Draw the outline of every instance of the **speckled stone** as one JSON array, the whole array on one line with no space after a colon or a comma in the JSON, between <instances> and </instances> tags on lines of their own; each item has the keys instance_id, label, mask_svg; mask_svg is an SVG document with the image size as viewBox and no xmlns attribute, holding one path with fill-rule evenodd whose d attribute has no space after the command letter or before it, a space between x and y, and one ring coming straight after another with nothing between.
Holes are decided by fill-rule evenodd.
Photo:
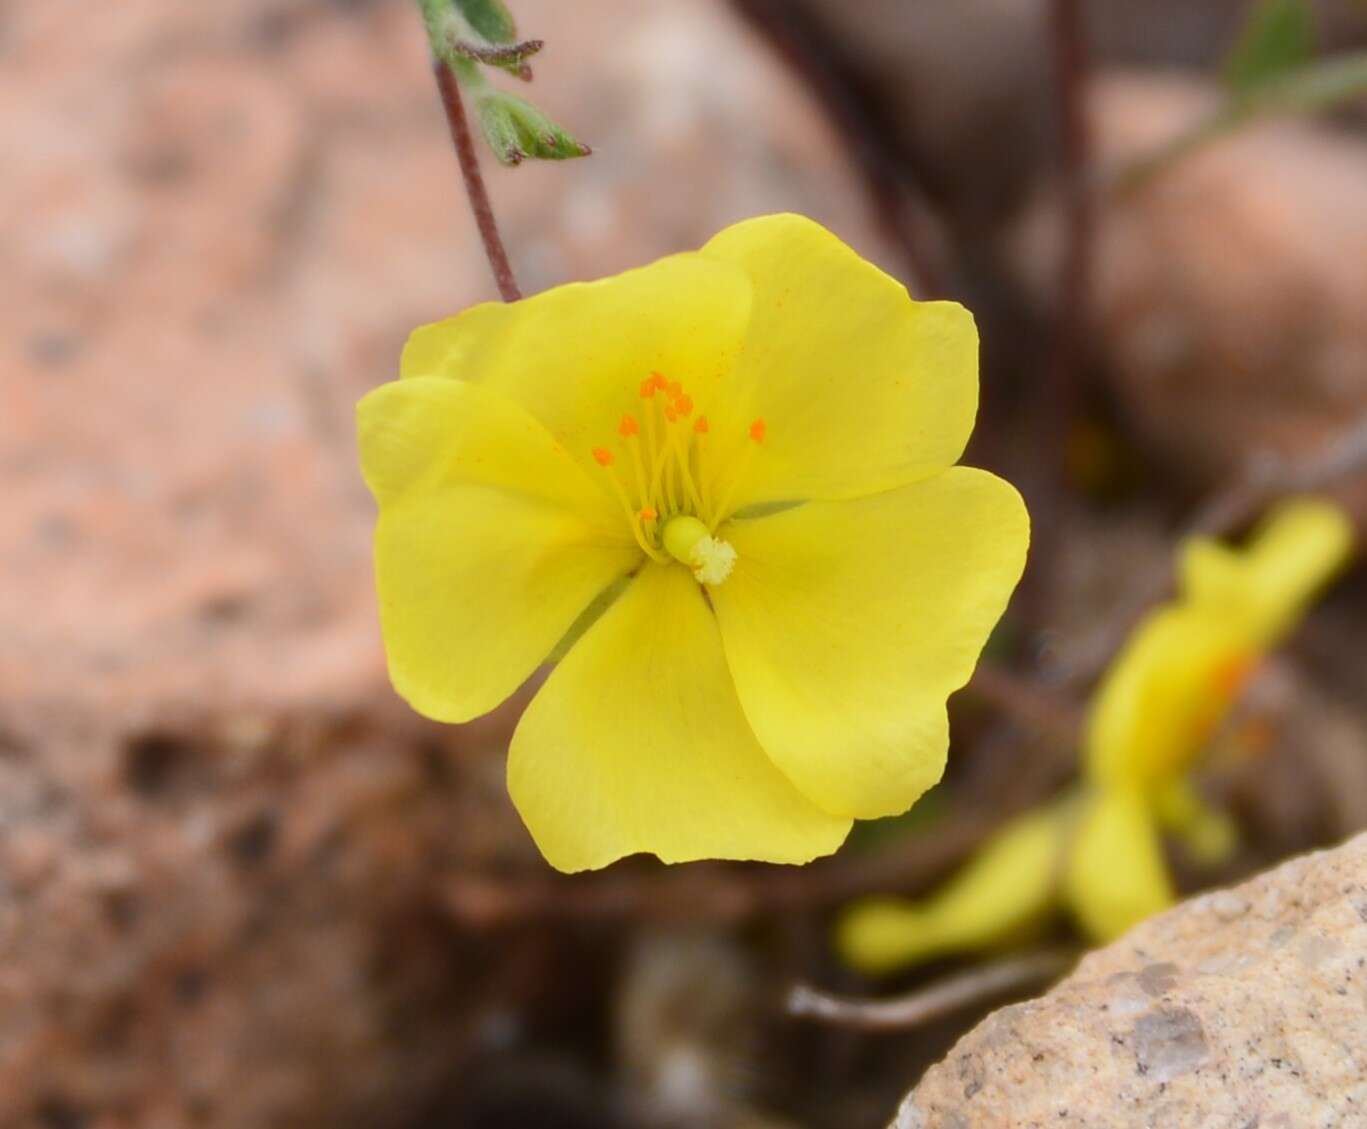
<instances>
[{"instance_id":1,"label":"speckled stone","mask_svg":"<svg viewBox=\"0 0 1367 1129\"><path fill-rule=\"evenodd\" d=\"M1038 1129L1045 1126L1091 1129L1168 1126L1186 1129L1346 1129L1367 1125L1367 834L1333 850L1298 858L1237 888L1199 897L1139 926L1119 941L1086 957L1075 972L1042 998L1001 1009L964 1037L906 1098L891 1129Z\"/></svg>"}]
</instances>

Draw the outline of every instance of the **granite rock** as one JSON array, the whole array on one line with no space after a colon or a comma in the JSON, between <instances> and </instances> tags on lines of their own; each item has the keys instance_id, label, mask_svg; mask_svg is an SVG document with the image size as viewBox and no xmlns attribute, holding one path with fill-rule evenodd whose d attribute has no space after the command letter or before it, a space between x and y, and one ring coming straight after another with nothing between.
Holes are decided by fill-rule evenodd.
<instances>
[{"instance_id":1,"label":"granite rock","mask_svg":"<svg viewBox=\"0 0 1367 1129\"><path fill-rule=\"evenodd\" d=\"M1144 923L1112 945L1087 956L1072 974L1041 998L997 1011L964 1037L904 1100L891 1129L1123 1129L1170 1125L1192 1129L1367 1125L1367 834L1338 848L1298 858L1235 888L1206 893Z\"/></svg>"}]
</instances>

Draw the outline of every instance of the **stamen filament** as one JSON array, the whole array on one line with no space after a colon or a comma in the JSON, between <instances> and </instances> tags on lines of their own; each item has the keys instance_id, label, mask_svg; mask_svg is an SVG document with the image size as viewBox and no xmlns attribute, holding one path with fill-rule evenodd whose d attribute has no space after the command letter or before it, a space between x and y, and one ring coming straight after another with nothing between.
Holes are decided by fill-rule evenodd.
<instances>
[{"instance_id":1,"label":"stamen filament","mask_svg":"<svg viewBox=\"0 0 1367 1129\"><path fill-rule=\"evenodd\" d=\"M669 560L668 555L655 548L650 539L645 535L643 517L640 511L633 506L620 480L612 470L613 461L610 456L610 452L603 452L610 457L605 461L597 454L601 449L594 449L595 460L608 472L607 476L616 495L621 503L634 537L643 551L656 562L663 563Z\"/></svg>"},{"instance_id":2,"label":"stamen filament","mask_svg":"<svg viewBox=\"0 0 1367 1129\"><path fill-rule=\"evenodd\" d=\"M689 457L687 449L687 439L682 437L676 429L671 429L670 435L671 445L674 451L679 469L682 483L688 494L696 512L700 515L705 511L703 504L689 467Z\"/></svg>"},{"instance_id":3,"label":"stamen filament","mask_svg":"<svg viewBox=\"0 0 1367 1129\"><path fill-rule=\"evenodd\" d=\"M651 501L651 496L647 491L647 482L640 450L639 443L629 443L636 485L641 507L648 507Z\"/></svg>"}]
</instances>

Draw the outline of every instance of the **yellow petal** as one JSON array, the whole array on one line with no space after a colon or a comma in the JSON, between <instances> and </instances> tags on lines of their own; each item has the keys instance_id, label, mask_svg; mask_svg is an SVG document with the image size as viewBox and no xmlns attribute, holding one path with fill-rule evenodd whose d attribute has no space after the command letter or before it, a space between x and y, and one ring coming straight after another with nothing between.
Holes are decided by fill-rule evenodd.
<instances>
[{"instance_id":1,"label":"yellow petal","mask_svg":"<svg viewBox=\"0 0 1367 1129\"><path fill-rule=\"evenodd\" d=\"M453 381L420 379L383 386L362 400L358 417L363 469L381 507L375 538L375 560L382 626L391 677L398 691L422 714L444 721L463 721L486 712L507 697L541 662L594 598L639 561L641 555L622 523L615 532L604 531L611 512L602 495L541 427L521 410L480 389Z\"/></svg>"},{"instance_id":2,"label":"yellow petal","mask_svg":"<svg viewBox=\"0 0 1367 1129\"><path fill-rule=\"evenodd\" d=\"M1226 715L1254 659L1242 621L1186 604L1161 608L1136 630L1108 671L1094 697L1085 731L1084 766L1090 781L1103 786L1131 786L1147 789L1189 769Z\"/></svg>"},{"instance_id":3,"label":"yellow petal","mask_svg":"<svg viewBox=\"0 0 1367 1129\"><path fill-rule=\"evenodd\" d=\"M640 410L639 386L654 371L683 384L701 413L711 410L721 378L732 366L750 316L751 287L743 271L733 265L693 253L675 255L603 280L560 286L515 303L488 303L413 333L401 361L402 376L434 375L474 381L522 405L574 456L588 466L594 446L613 446L622 415Z\"/></svg>"},{"instance_id":4,"label":"yellow petal","mask_svg":"<svg viewBox=\"0 0 1367 1129\"><path fill-rule=\"evenodd\" d=\"M513 738L508 767L509 793L539 848L553 867L568 872L602 867L627 854L649 851L668 863L725 857L797 864L834 851L846 837L851 821L825 814L805 799L767 759L747 726L726 669L717 627L697 584L682 566L647 565L606 613L567 654L527 710Z\"/></svg>"},{"instance_id":5,"label":"yellow petal","mask_svg":"<svg viewBox=\"0 0 1367 1129\"><path fill-rule=\"evenodd\" d=\"M1013 487L983 471L956 467L902 489L851 501L809 504L761 518L734 521L719 531L739 554L729 580L709 590L745 713L769 756L813 802L839 815L870 818L902 812L941 777L947 748L946 696L966 682L1021 573L1028 540L1028 516Z\"/></svg>"},{"instance_id":6,"label":"yellow petal","mask_svg":"<svg viewBox=\"0 0 1367 1129\"><path fill-rule=\"evenodd\" d=\"M1182 582L1185 599L1240 619L1255 645L1265 648L1277 643L1301 618L1309 601L1343 567L1352 551L1353 535L1352 524L1342 509L1328 501L1295 498L1276 507L1259 526L1241 551L1203 539L1194 539L1185 546L1182 562Z\"/></svg>"},{"instance_id":7,"label":"yellow petal","mask_svg":"<svg viewBox=\"0 0 1367 1129\"><path fill-rule=\"evenodd\" d=\"M632 539L622 522L619 504L526 410L480 386L436 377L420 377L381 385L363 398L358 406L358 433L363 475L381 507L452 484L485 485L576 509L587 521Z\"/></svg>"},{"instance_id":8,"label":"yellow petal","mask_svg":"<svg viewBox=\"0 0 1367 1129\"><path fill-rule=\"evenodd\" d=\"M1070 845L1065 869L1064 892L1067 903L1083 930L1097 943L1112 940L1145 918L1171 905L1174 895L1155 822L1137 790L1112 788L1099 791L1083 816Z\"/></svg>"},{"instance_id":9,"label":"yellow petal","mask_svg":"<svg viewBox=\"0 0 1367 1129\"><path fill-rule=\"evenodd\" d=\"M891 898L872 898L856 903L843 915L837 926L837 948L846 962L859 971L873 975L887 973L927 959L962 951L971 952L992 948L1038 924L1051 907L1060 878L1067 825L1067 805L1056 805L1015 818L994 835L955 876L923 903Z\"/></svg>"},{"instance_id":10,"label":"yellow petal","mask_svg":"<svg viewBox=\"0 0 1367 1129\"><path fill-rule=\"evenodd\" d=\"M743 266L754 285L753 313L744 349L728 382L725 412L714 419L714 433L740 437L753 419L765 420L764 442L747 467L733 498L735 508L773 501L850 498L903 485L955 464L971 432L977 408L977 333L970 313L955 302L913 302L904 286L871 264L813 221L794 215L773 215L742 222L717 234L702 253Z\"/></svg>"}]
</instances>

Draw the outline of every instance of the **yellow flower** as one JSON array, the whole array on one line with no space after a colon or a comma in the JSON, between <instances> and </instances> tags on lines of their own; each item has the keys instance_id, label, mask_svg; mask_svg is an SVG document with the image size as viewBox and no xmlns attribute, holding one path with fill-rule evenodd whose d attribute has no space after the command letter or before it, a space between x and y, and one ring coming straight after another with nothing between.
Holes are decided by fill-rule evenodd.
<instances>
[{"instance_id":1,"label":"yellow flower","mask_svg":"<svg viewBox=\"0 0 1367 1129\"><path fill-rule=\"evenodd\" d=\"M402 358L401 380L371 392L358 408L363 471L379 505L375 555L382 624L393 684L420 713L453 723L496 707L553 653L564 655L524 714L509 751L508 780L513 800L546 859L565 872L603 866L631 852L650 852L669 862L716 856L800 863L837 849L853 820L905 811L942 773L947 742L945 697L966 681L1022 570L1029 522L1015 489L985 472L955 466L976 415L976 335L970 315L956 303L911 301L903 288L812 222L780 214L727 228L704 248L597 282L563 286L515 304L486 304L414 333Z\"/></svg>"},{"instance_id":2,"label":"yellow flower","mask_svg":"<svg viewBox=\"0 0 1367 1129\"><path fill-rule=\"evenodd\" d=\"M1048 924L1058 910L1066 910L1085 934L1102 942L1171 903L1172 893L1156 824L1148 807L1134 789L1103 790L1082 789L1007 822L934 896L919 902L896 898L867 898L853 904L837 922L836 945L846 963L862 972L876 976L943 955L988 951L1022 943Z\"/></svg>"},{"instance_id":3,"label":"yellow flower","mask_svg":"<svg viewBox=\"0 0 1367 1129\"><path fill-rule=\"evenodd\" d=\"M1241 550L1204 538L1191 539L1181 550L1179 599L1157 611L1137 629L1103 681L1095 697L1084 739L1084 770L1091 780L1102 785L1127 784L1153 794L1187 771L1218 729L1258 661L1294 626L1315 594L1342 567L1352 547L1351 525L1341 510L1328 502L1305 499L1287 502L1269 515Z\"/></svg>"},{"instance_id":4,"label":"yellow flower","mask_svg":"<svg viewBox=\"0 0 1367 1129\"><path fill-rule=\"evenodd\" d=\"M1094 699L1085 738L1084 781L1077 791L1008 823L943 888L921 903L889 898L867 899L852 906L837 925L837 946L848 963L867 973L882 973L946 953L989 949L1010 943L1058 909L1066 910L1093 941L1108 941L1172 902L1174 895L1162 848L1162 832L1179 835L1198 859L1216 860L1232 850L1236 831L1228 817L1207 807L1191 784L1190 769L1227 713L1256 662L1292 628L1318 590L1343 566L1352 546L1351 524L1341 511L1327 502L1297 499L1271 513L1242 550L1195 538L1182 547L1179 597L1142 623L1112 666Z\"/></svg>"},{"instance_id":5,"label":"yellow flower","mask_svg":"<svg viewBox=\"0 0 1367 1129\"><path fill-rule=\"evenodd\" d=\"M1000 829L934 896L919 903L895 897L870 897L857 902L837 921L836 946L847 963L864 973L879 974L952 953L985 951L1024 937L1046 920L1055 902L1068 829L1068 802L1062 802L1020 815Z\"/></svg>"},{"instance_id":6,"label":"yellow flower","mask_svg":"<svg viewBox=\"0 0 1367 1129\"><path fill-rule=\"evenodd\" d=\"M1100 944L1124 933L1129 927L1169 906L1175 898L1153 809L1138 789L1120 786L1091 790L1071 832L1062 868L1061 901L1084 934Z\"/></svg>"}]
</instances>

